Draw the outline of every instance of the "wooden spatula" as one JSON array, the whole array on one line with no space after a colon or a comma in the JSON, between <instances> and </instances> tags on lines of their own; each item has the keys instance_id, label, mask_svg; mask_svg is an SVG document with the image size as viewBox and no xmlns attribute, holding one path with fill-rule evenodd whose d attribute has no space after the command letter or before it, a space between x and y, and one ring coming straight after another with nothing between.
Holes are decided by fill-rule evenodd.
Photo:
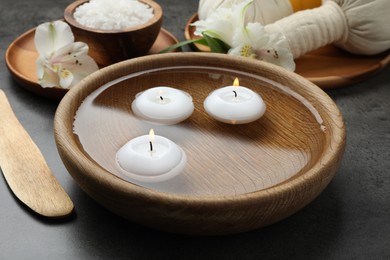
<instances>
[{"instance_id":1,"label":"wooden spatula","mask_svg":"<svg viewBox=\"0 0 390 260\"><path fill-rule=\"evenodd\" d=\"M6 97L4 92L0 89L0 166L4 176L10 188L18 199L38 214L48 217L56 218L66 216L72 213L74 206L71 200L50 170L40 151L16 117Z\"/></svg>"}]
</instances>

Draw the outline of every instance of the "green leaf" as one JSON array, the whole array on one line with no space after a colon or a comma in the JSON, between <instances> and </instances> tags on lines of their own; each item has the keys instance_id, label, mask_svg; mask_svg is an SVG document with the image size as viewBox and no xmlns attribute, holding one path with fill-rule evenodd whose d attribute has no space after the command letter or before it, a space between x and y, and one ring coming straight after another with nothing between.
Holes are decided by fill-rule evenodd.
<instances>
[{"instance_id":1,"label":"green leaf","mask_svg":"<svg viewBox=\"0 0 390 260\"><path fill-rule=\"evenodd\" d=\"M222 41L214 37L210 36L205 33L203 33L203 38L199 38L185 41L172 45L165 49L159 52L160 53L167 53L179 48L181 48L186 45L195 43L210 47L211 52L220 53L227 53L230 48L231 48L229 45Z\"/></svg>"},{"instance_id":2,"label":"green leaf","mask_svg":"<svg viewBox=\"0 0 390 260\"><path fill-rule=\"evenodd\" d=\"M203 38L197 38L199 39L194 39L180 42L176 44L172 45L165 49L159 52L160 53L167 53L179 48L181 49L184 46L189 44L196 43L203 45L208 46L208 45L205 39Z\"/></svg>"},{"instance_id":3,"label":"green leaf","mask_svg":"<svg viewBox=\"0 0 390 260\"><path fill-rule=\"evenodd\" d=\"M211 51L217 53L227 53L230 48L226 43L216 38L214 38L210 36L205 33L202 34L207 44L207 46L209 46Z\"/></svg>"}]
</instances>

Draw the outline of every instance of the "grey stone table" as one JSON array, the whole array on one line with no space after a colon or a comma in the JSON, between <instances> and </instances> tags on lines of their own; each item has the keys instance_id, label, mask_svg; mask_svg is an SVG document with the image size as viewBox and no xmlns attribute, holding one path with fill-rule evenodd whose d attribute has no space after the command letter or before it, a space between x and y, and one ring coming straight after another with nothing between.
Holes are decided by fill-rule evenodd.
<instances>
[{"instance_id":1,"label":"grey stone table","mask_svg":"<svg viewBox=\"0 0 390 260\"><path fill-rule=\"evenodd\" d=\"M3 60L0 64L0 87L5 91L18 118L40 148L49 165L74 202L77 211L71 218L60 221L49 221L34 214L20 203L13 195L2 176L0 178L0 259L198 259L202 258L211 259L356 259L390 259L390 66L383 70L374 77L358 84L328 92L340 108L345 118L347 129L347 147L343 161L337 175L328 187L316 200L296 214L269 227L241 234L219 237L194 237L171 234L149 229L124 220L106 210L92 200L77 186L64 167L58 155L53 138L53 119L57 103L34 95L21 88L10 76ZM72 1L68 0L0 0L0 56L4 57L5 50L14 39L27 30L43 22L62 18L63 9ZM198 0L159 0L165 12L164 26L180 40L184 40L183 32L186 21L197 8Z\"/></svg>"}]
</instances>

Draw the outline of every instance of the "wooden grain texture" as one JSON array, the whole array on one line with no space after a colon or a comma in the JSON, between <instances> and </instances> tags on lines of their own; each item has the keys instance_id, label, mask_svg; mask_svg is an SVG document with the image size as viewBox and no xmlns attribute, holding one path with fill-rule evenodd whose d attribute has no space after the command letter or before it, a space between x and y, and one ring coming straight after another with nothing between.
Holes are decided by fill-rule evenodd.
<instances>
[{"instance_id":1,"label":"wooden grain texture","mask_svg":"<svg viewBox=\"0 0 390 260\"><path fill-rule=\"evenodd\" d=\"M227 72L207 67L199 67L195 69L172 69L149 72L142 76L132 77L105 89L98 95L83 102L77 113L77 118L74 123L74 130L83 148L93 160L111 173L122 176L121 169L116 166L116 153L128 140L148 133L150 128L154 128L157 133L173 140L185 150L188 157L188 163L185 171L178 177L166 182L155 184L147 184L135 182L142 186L165 192L199 196L212 195L236 195L268 188L287 180L315 162L322 151L322 145L325 137L320 124L306 105L281 88L276 87L260 79L245 75L236 70ZM252 123L243 125L232 125L221 123L208 116L203 107L203 102L209 93L219 87L231 85L237 76L241 84L257 92L264 97L268 110L264 117ZM191 94L196 109L189 119L182 123L168 126L154 125L139 119L131 110L131 102L137 94L149 88L161 85L173 86ZM267 167L270 162L274 167ZM92 135L91 129L96 129ZM285 104L290 108L286 110ZM210 74L216 75L210 78Z\"/></svg>"},{"instance_id":2,"label":"wooden grain texture","mask_svg":"<svg viewBox=\"0 0 390 260\"><path fill-rule=\"evenodd\" d=\"M59 100L66 94L67 90L58 87L50 88L42 88L38 83L36 68L36 61L38 57L38 54L34 44L35 27L20 36L11 43L8 48L5 55L5 61L8 69L13 77L21 86L35 94L54 100ZM176 44L178 41L170 32L162 28L156 40L150 50L148 54L155 54L171 45ZM90 49L89 54L93 57L96 55Z\"/></svg>"},{"instance_id":3,"label":"wooden grain texture","mask_svg":"<svg viewBox=\"0 0 390 260\"><path fill-rule=\"evenodd\" d=\"M230 234L255 229L278 221L296 212L315 198L328 184L334 176L341 160L345 145L345 128L341 114L334 102L320 89L302 77L272 65L257 61L224 55L199 53L157 55L140 58L107 67L92 75L69 92L60 103L55 118L55 138L60 155L69 172L86 193L108 209L130 220L152 227L172 232L191 234ZM188 164L182 174L168 182L151 186L141 183L132 184L117 177L107 161L112 162L112 153L125 141L145 131L148 125L134 118L129 107L135 93L159 83L188 91L194 98L195 112L189 119L175 126L156 127L154 131L159 131L182 146L188 156ZM268 108L264 117L254 123L238 126L222 124L209 117L202 107L203 98L213 89L229 83L237 75L243 79L243 83L263 96ZM85 114L91 117L86 118L79 114L84 128L89 130L87 139L95 145L88 148L83 138L87 133L74 134L75 116L81 105L87 103L85 98L98 89L98 93ZM139 74L105 89L101 86L111 81L130 74ZM264 185L266 179L276 181L271 185Z\"/></svg>"},{"instance_id":4,"label":"wooden grain texture","mask_svg":"<svg viewBox=\"0 0 390 260\"><path fill-rule=\"evenodd\" d=\"M351 54L332 45L328 45L307 54L295 60L296 64L296 73L304 77L318 86L323 89L332 89L346 86L354 84L371 77L390 63L390 51L387 51L381 54L369 56ZM195 27L190 25L199 19L196 13L188 21L185 28L185 35L186 39L193 39L197 36L194 36ZM195 49L204 52L208 52L209 48L206 46L198 44L194 44Z\"/></svg>"},{"instance_id":5,"label":"wooden grain texture","mask_svg":"<svg viewBox=\"0 0 390 260\"><path fill-rule=\"evenodd\" d=\"M17 198L30 208L37 213L46 217L55 218L67 216L72 213L74 207L71 200L52 173L38 148L17 119L11 108L3 91L0 89L0 166L4 176L9 186Z\"/></svg>"},{"instance_id":6,"label":"wooden grain texture","mask_svg":"<svg viewBox=\"0 0 390 260\"><path fill-rule=\"evenodd\" d=\"M89 1L90 0L80 0L74 2L67 6L64 12L64 19L70 26L75 36L75 40L87 43L91 51L96 62L101 66L105 66L128 59L144 55L146 55L155 41L160 31L163 17L163 12L161 6L156 2L149 0L141 0L142 3L146 4L152 8L154 16L147 22L143 24L121 30L104 30L89 28L77 22L73 15L74 12L77 7Z\"/></svg>"}]
</instances>

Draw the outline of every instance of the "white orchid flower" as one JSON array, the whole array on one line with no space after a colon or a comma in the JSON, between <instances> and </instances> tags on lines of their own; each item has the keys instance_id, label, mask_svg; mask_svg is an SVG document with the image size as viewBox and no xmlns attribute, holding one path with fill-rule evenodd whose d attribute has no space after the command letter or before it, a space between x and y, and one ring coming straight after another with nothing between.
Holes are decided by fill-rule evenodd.
<instances>
[{"instance_id":1,"label":"white orchid flower","mask_svg":"<svg viewBox=\"0 0 390 260\"><path fill-rule=\"evenodd\" d=\"M293 71L295 70L295 63L291 51L290 51L285 38L282 34L278 33L269 34L260 23L248 23L245 29L236 30L233 39L232 47L229 51L229 54L252 58L268 62L283 67L288 70Z\"/></svg>"},{"instance_id":2,"label":"white orchid flower","mask_svg":"<svg viewBox=\"0 0 390 260\"><path fill-rule=\"evenodd\" d=\"M245 12L252 2L252 0L248 1L244 1L238 4L234 4L228 8L222 7L215 9L215 11L210 14L208 18L204 20L199 20L191 25L196 26L194 34L200 36L204 33L211 37L216 38L224 42L230 46L232 45L233 38L235 29L239 28L244 26L245 18Z\"/></svg>"},{"instance_id":3,"label":"white orchid flower","mask_svg":"<svg viewBox=\"0 0 390 260\"><path fill-rule=\"evenodd\" d=\"M253 1L245 1L238 4L233 4L231 8L220 7L210 14L206 20L201 20L193 24L196 28L195 34L202 36L206 35L221 40L229 46L228 54L241 56L261 60L281 66L291 71L295 71L295 63L291 52L284 36L279 33L275 33L271 34L266 31L261 23L256 22L246 24L245 20L246 14L253 4Z\"/></svg>"},{"instance_id":4,"label":"white orchid flower","mask_svg":"<svg viewBox=\"0 0 390 260\"><path fill-rule=\"evenodd\" d=\"M93 72L98 70L98 67L94 60L88 55L88 48L87 44L80 42L74 42L74 37L68 24L61 21L54 21L56 22L45 23L38 26L35 33L35 46L39 54L39 56L36 62L37 68L37 73L39 84L43 87L59 87L68 89L75 85L83 78Z\"/></svg>"}]
</instances>

